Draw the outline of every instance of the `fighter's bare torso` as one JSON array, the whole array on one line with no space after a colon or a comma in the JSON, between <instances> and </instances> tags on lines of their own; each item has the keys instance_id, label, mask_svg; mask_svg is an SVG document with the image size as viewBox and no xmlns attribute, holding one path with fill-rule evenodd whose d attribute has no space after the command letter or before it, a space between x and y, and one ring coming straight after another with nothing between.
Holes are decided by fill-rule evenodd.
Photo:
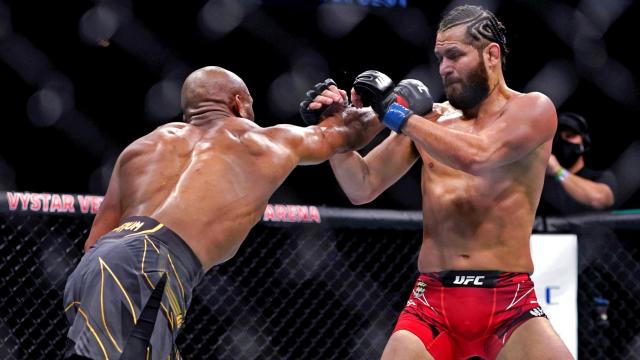
<instances>
[{"instance_id":1,"label":"fighter's bare torso","mask_svg":"<svg viewBox=\"0 0 640 360\"><path fill-rule=\"evenodd\" d=\"M551 149L551 142L547 141L522 158L514 162L473 175L450 167L435 159L419 144L415 144L422 159L422 189L424 226L423 241L419 257L419 271L426 272L457 269L494 270L517 272L534 272L530 254L529 239L543 183L545 168ZM462 113L444 104L430 119L450 128L471 133L478 132L501 115L497 113L481 119L462 119Z\"/></svg>"},{"instance_id":2,"label":"fighter's bare torso","mask_svg":"<svg viewBox=\"0 0 640 360\"><path fill-rule=\"evenodd\" d=\"M123 217L134 215L149 216L168 226L184 239L207 269L232 257L253 225L259 221L270 196L297 164L299 160L286 148L275 143L262 133L264 129L245 119L230 118L207 126L197 126L181 123L167 124L130 145L122 154L114 174L117 178Z\"/></svg>"}]
</instances>

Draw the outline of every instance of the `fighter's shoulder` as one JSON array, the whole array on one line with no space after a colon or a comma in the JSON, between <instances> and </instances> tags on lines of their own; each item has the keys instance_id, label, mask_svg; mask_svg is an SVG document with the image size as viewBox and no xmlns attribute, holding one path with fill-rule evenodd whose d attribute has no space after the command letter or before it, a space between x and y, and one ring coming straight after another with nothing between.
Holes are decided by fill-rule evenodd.
<instances>
[{"instance_id":1,"label":"fighter's shoulder","mask_svg":"<svg viewBox=\"0 0 640 360\"><path fill-rule=\"evenodd\" d=\"M194 126L186 123L178 122L172 122L160 126L146 136L158 141L173 142L188 141L194 137L199 137L199 133L198 128Z\"/></svg>"},{"instance_id":2,"label":"fighter's shoulder","mask_svg":"<svg viewBox=\"0 0 640 360\"><path fill-rule=\"evenodd\" d=\"M189 124L182 122L173 122L165 124L159 126L153 131L149 134L174 134L177 132L184 132L189 130L194 127Z\"/></svg>"},{"instance_id":3,"label":"fighter's shoulder","mask_svg":"<svg viewBox=\"0 0 640 360\"><path fill-rule=\"evenodd\" d=\"M145 135L132 142L125 150L142 150L172 143L191 142L190 140L196 136L193 126L185 123L174 122L162 125Z\"/></svg>"},{"instance_id":4,"label":"fighter's shoulder","mask_svg":"<svg viewBox=\"0 0 640 360\"><path fill-rule=\"evenodd\" d=\"M509 108L505 113L510 113L509 118L516 118L519 120L513 123L524 124L528 124L528 128L535 129L535 133L539 134L541 137L548 138L552 137L555 132L557 124L557 118L555 106L549 97L539 92L530 92L528 93L519 93L511 99Z\"/></svg>"},{"instance_id":5,"label":"fighter's shoulder","mask_svg":"<svg viewBox=\"0 0 640 360\"><path fill-rule=\"evenodd\" d=\"M515 107L518 110L523 109L527 109L531 110L535 112L539 112L546 113L550 115L551 113L555 114L555 106L549 97L542 93L538 92L530 92L528 93L517 93L512 97L511 106Z\"/></svg>"}]
</instances>

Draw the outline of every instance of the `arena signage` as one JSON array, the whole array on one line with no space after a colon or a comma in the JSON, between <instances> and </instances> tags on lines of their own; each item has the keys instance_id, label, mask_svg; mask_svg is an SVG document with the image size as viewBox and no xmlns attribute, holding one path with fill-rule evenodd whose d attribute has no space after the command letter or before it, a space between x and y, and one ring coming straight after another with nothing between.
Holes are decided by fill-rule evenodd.
<instances>
[{"instance_id":1,"label":"arena signage","mask_svg":"<svg viewBox=\"0 0 640 360\"><path fill-rule=\"evenodd\" d=\"M58 213L69 213L96 214L103 200L103 196L49 193L39 193L7 191L5 192L0 192L0 213L13 212ZM315 206L280 204L268 204L265 209L263 216L263 221L268 222L297 223L321 223L321 216L317 207Z\"/></svg>"},{"instance_id":2,"label":"arena signage","mask_svg":"<svg viewBox=\"0 0 640 360\"><path fill-rule=\"evenodd\" d=\"M264 212L263 221L272 222L306 223L321 223L321 217L318 208L314 206L293 205L275 204L268 204Z\"/></svg>"},{"instance_id":3,"label":"arena signage","mask_svg":"<svg viewBox=\"0 0 640 360\"><path fill-rule=\"evenodd\" d=\"M14 192L6 191L2 207L11 212L17 211L22 212L27 211L31 212L52 213L73 213L78 212L86 214L96 214L103 199L103 196L85 195L79 195L47 193Z\"/></svg>"}]
</instances>

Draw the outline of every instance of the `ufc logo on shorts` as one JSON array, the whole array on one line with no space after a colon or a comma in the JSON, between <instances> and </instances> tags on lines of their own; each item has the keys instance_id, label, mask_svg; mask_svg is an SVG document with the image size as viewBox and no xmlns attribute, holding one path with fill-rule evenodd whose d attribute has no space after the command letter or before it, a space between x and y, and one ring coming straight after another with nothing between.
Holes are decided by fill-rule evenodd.
<instances>
[{"instance_id":1,"label":"ufc logo on shorts","mask_svg":"<svg viewBox=\"0 0 640 360\"><path fill-rule=\"evenodd\" d=\"M455 276L455 278L453 282L453 284L460 285L468 285L470 284L479 286L484 284L482 280L486 277L484 276Z\"/></svg>"}]
</instances>

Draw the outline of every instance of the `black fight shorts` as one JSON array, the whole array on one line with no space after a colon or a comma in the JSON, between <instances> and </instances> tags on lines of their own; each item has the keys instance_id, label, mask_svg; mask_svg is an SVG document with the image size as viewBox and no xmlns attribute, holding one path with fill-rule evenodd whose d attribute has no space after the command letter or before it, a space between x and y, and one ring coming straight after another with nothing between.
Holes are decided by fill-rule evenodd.
<instances>
[{"instance_id":1,"label":"black fight shorts","mask_svg":"<svg viewBox=\"0 0 640 360\"><path fill-rule=\"evenodd\" d=\"M179 236L167 227L148 217L127 217L117 228L102 237L83 257L68 279L64 291L64 310L70 325L67 337L66 358L116 359L180 359L175 343L178 332L182 328L193 291L204 275L201 264L193 252Z\"/></svg>"}]
</instances>

